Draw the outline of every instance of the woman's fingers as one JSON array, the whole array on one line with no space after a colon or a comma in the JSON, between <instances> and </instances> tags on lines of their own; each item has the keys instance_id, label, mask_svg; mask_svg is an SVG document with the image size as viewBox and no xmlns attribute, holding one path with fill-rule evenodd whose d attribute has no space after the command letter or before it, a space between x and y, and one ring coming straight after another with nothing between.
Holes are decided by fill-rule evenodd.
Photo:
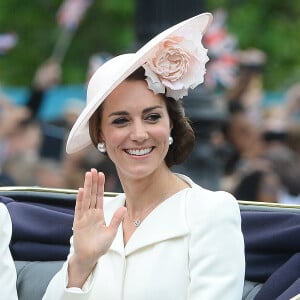
<instances>
[{"instance_id":1,"label":"woman's fingers","mask_svg":"<svg viewBox=\"0 0 300 300\"><path fill-rule=\"evenodd\" d=\"M124 207L119 208L114 214L109 226L107 226L104 218L103 209L104 188L105 178L104 174L94 169L86 173L84 187L79 189L76 201L74 221L73 223L74 249L78 256L85 257L89 262L91 257L100 256L107 252L107 250L115 237L126 212L126 208Z\"/></svg>"},{"instance_id":2,"label":"woman's fingers","mask_svg":"<svg viewBox=\"0 0 300 300\"><path fill-rule=\"evenodd\" d=\"M83 197L83 193L84 193L82 188L79 188L78 191L77 198L76 196L75 212L78 211L80 211L82 209Z\"/></svg>"},{"instance_id":3,"label":"woman's fingers","mask_svg":"<svg viewBox=\"0 0 300 300\"><path fill-rule=\"evenodd\" d=\"M90 203L89 208L96 208L96 204L98 195L98 174L97 170L93 168L92 170L91 168L92 183L91 188L90 199Z\"/></svg>"},{"instance_id":4,"label":"woman's fingers","mask_svg":"<svg viewBox=\"0 0 300 300\"><path fill-rule=\"evenodd\" d=\"M83 188L79 188L78 191L78 195L77 193L75 208L73 224L72 230L76 227L76 223L80 220L83 215L84 212L82 208L83 206L83 200L84 192Z\"/></svg>"},{"instance_id":5,"label":"woman's fingers","mask_svg":"<svg viewBox=\"0 0 300 300\"><path fill-rule=\"evenodd\" d=\"M95 207L99 209L103 209L103 205L104 191L105 177L103 173L101 172L99 172L97 178L98 179L97 186L97 194L96 203Z\"/></svg>"},{"instance_id":6,"label":"woman's fingers","mask_svg":"<svg viewBox=\"0 0 300 300\"><path fill-rule=\"evenodd\" d=\"M105 180L105 175L101 172L98 173L96 169L91 169L91 171L85 173L84 187L79 189L76 201L76 210L87 210L90 208L94 208L103 209L104 188Z\"/></svg>"},{"instance_id":7,"label":"woman's fingers","mask_svg":"<svg viewBox=\"0 0 300 300\"><path fill-rule=\"evenodd\" d=\"M87 210L90 206L91 193L92 185L92 176L91 172L86 172L85 177L83 189L83 197L82 206L82 210Z\"/></svg>"},{"instance_id":8,"label":"woman's fingers","mask_svg":"<svg viewBox=\"0 0 300 300\"><path fill-rule=\"evenodd\" d=\"M101 172L98 173L96 169L91 169L91 171L85 173L85 177L84 184L83 188L79 188L76 200L75 213L76 223L87 224L93 222L100 222L105 224L103 212L104 185L105 181L105 175Z\"/></svg>"}]
</instances>

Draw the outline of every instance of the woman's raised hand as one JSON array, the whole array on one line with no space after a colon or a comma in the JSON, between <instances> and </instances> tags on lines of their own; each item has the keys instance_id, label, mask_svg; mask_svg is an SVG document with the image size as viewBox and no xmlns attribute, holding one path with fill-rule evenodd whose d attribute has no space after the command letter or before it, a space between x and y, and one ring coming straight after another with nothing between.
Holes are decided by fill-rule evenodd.
<instances>
[{"instance_id":1,"label":"woman's raised hand","mask_svg":"<svg viewBox=\"0 0 300 300\"><path fill-rule=\"evenodd\" d=\"M93 269L100 257L106 253L115 237L119 226L123 219L126 211L125 207L119 208L115 213L109 225L107 225L104 218L103 207L104 188L105 178L104 174L100 172L98 173L96 169L90 169L92 170L85 175L84 187L79 189L76 201L75 212L73 226L73 240L74 252L69 261L69 286L81 287L84 282Z\"/></svg>"}]
</instances>

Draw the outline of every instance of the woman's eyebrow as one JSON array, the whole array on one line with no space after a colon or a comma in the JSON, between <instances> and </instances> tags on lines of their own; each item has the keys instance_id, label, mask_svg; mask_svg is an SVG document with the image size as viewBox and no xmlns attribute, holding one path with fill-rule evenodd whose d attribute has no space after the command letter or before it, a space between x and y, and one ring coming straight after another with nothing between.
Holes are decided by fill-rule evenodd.
<instances>
[{"instance_id":1,"label":"woman's eyebrow","mask_svg":"<svg viewBox=\"0 0 300 300\"><path fill-rule=\"evenodd\" d=\"M158 108L160 109L163 107L161 105L157 105L157 106L150 107L143 110L143 113L147 113Z\"/></svg>"},{"instance_id":2,"label":"woman's eyebrow","mask_svg":"<svg viewBox=\"0 0 300 300\"><path fill-rule=\"evenodd\" d=\"M109 117L116 116L125 115L129 115L129 112L125 111L115 111L117 112L112 112L109 116ZM147 113L153 110L158 108L160 109L163 107L159 105L156 106L150 107L143 110L143 113Z\"/></svg>"},{"instance_id":3,"label":"woman's eyebrow","mask_svg":"<svg viewBox=\"0 0 300 300\"><path fill-rule=\"evenodd\" d=\"M115 111L117 112L112 112L108 117L116 116L123 115L129 115L129 113L125 111Z\"/></svg>"}]
</instances>

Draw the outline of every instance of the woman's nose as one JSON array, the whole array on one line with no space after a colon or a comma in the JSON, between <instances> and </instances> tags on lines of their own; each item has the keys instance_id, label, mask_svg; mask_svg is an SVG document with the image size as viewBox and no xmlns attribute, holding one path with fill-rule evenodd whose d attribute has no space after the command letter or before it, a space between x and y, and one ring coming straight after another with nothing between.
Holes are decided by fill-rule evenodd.
<instances>
[{"instance_id":1,"label":"woman's nose","mask_svg":"<svg viewBox=\"0 0 300 300\"><path fill-rule=\"evenodd\" d=\"M136 141L141 142L148 138L148 134L146 129L144 125L141 122L137 122L132 125L131 138L131 139Z\"/></svg>"}]
</instances>

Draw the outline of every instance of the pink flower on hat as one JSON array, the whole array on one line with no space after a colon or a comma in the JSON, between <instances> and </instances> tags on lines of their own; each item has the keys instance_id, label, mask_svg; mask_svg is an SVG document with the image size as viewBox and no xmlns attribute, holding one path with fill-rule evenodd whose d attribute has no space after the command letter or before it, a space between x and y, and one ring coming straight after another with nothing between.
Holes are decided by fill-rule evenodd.
<instances>
[{"instance_id":1,"label":"pink flower on hat","mask_svg":"<svg viewBox=\"0 0 300 300\"><path fill-rule=\"evenodd\" d=\"M166 93L166 96L174 98L176 100L180 99L184 96L188 95L188 88L194 88L203 82L205 73L205 65L208 60L207 51L202 45L201 41L195 45L195 41L186 39L180 36L173 36L162 41L153 52L153 55L143 66L145 70L146 79L149 88L153 90L155 94L160 93Z\"/></svg>"}]
</instances>

